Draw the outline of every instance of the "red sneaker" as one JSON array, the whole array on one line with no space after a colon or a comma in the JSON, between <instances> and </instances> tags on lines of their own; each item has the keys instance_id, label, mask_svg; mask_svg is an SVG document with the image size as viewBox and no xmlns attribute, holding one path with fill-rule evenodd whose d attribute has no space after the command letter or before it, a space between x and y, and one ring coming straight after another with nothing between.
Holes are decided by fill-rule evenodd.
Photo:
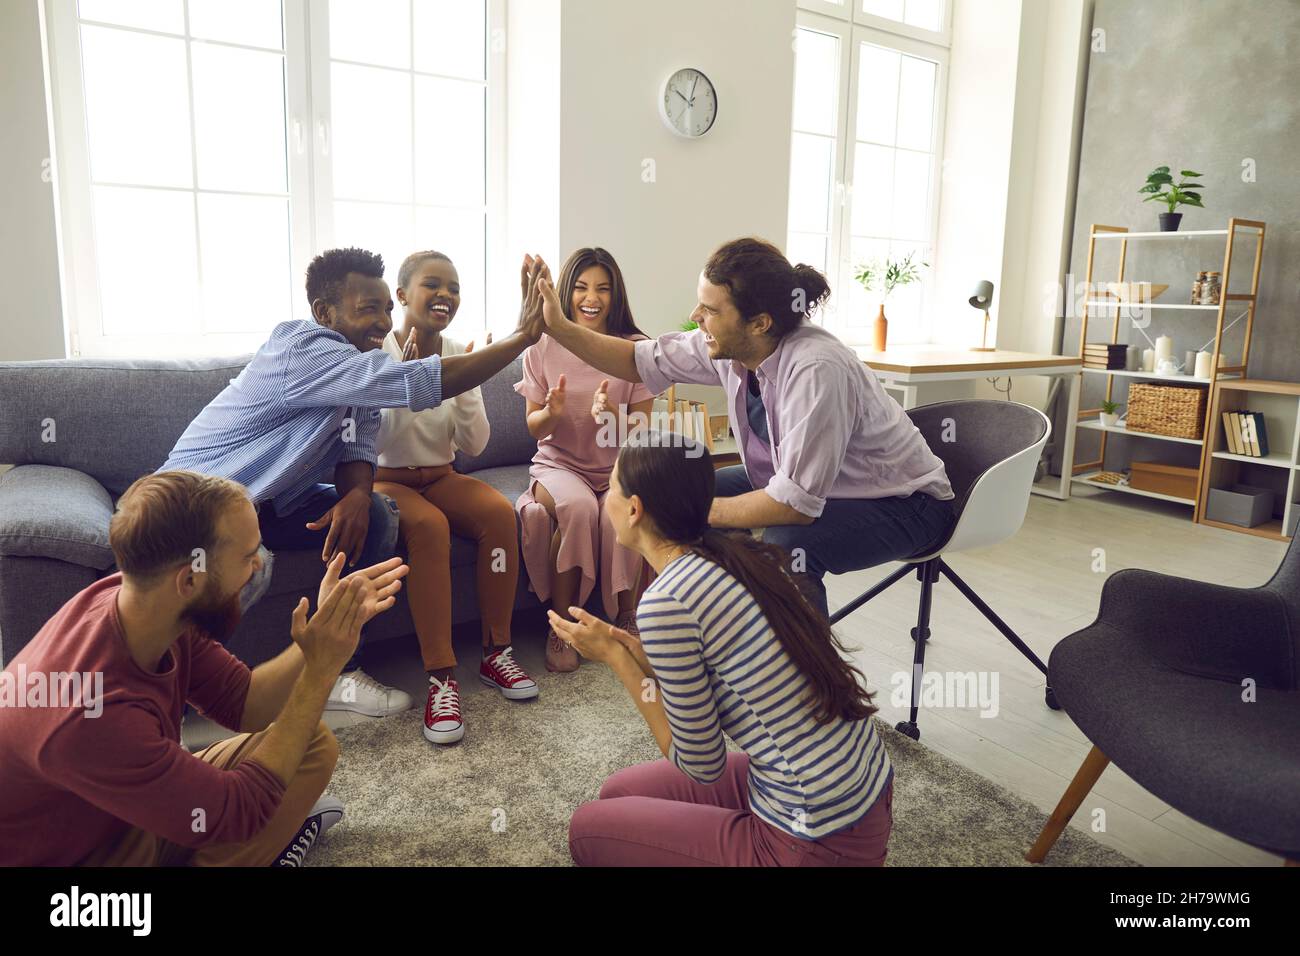
<instances>
[{"instance_id":1,"label":"red sneaker","mask_svg":"<svg viewBox=\"0 0 1300 956\"><path fill-rule=\"evenodd\" d=\"M437 678L430 676L424 719L424 736L432 742L443 744L455 743L464 737L464 725L461 713L458 684L453 678L441 683Z\"/></svg>"},{"instance_id":2,"label":"red sneaker","mask_svg":"<svg viewBox=\"0 0 1300 956\"><path fill-rule=\"evenodd\" d=\"M480 668L480 679L484 684L497 688L508 700L523 700L537 697L539 692L538 684L527 675L513 658L513 647L507 647L483 658Z\"/></svg>"}]
</instances>

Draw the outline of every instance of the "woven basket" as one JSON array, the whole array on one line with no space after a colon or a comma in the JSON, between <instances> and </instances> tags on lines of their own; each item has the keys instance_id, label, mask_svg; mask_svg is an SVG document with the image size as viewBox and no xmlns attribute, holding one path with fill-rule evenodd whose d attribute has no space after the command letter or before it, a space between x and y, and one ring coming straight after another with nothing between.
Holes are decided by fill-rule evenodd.
<instances>
[{"instance_id":1,"label":"woven basket","mask_svg":"<svg viewBox=\"0 0 1300 956\"><path fill-rule=\"evenodd\" d=\"M1202 440L1207 389L1193 386L1171 386L1146 383L1133 383L1128 394L1127 430L1198 440Z\"/></svg>"}]
</instances>

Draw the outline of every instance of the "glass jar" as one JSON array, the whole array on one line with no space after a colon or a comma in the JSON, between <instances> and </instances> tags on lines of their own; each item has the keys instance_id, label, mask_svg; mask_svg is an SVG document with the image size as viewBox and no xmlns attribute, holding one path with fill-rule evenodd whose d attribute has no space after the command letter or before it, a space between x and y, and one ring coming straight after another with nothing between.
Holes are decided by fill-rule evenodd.
<instances>
[{"instance_id":1,"label":"glass jar","mask_svg":"<svg viewBox=\"0 0 1300 956\"><path fill-rule=\"evenodd\" d=\"M1207 271L1199 271L1192 287L1189 303L1192 305L1200 305L1204 287L1207 276Z\"/></svg>"},{"instance_id":2,"label":"glass jar","mask_svg":"<svg viewBox=\"0 0 1300 956\"><path fill-rule=\"evenodd\" d=\"M1200 304L1216 306L1220 304L1221 290L1221 273L1214 271L1207 273L1207 278L1203 284L1202 288Z\"/></svg>"}]
</instances>

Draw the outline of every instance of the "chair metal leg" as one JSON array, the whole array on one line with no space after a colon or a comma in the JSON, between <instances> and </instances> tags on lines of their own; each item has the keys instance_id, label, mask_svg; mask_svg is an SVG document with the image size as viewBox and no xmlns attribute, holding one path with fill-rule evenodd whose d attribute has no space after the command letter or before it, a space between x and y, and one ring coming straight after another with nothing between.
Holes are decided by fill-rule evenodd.
<instances>
[{"instance_id":1,"label":"chair metal leg","mask_svg":"<svg viewBox=\"0 0 1300 956\"><path fill-rule=\"evenodd\" d=\"M856 598L835 612L829 619L829 623L833 625L887 589L910 572L916 565L907 564L900 568L866 592Z\"/></svg>"},{"instance_id":2,"label":"chair metal leg","mask_svg":"<svg viewBox=\"0 0 1300 956\"><path fill-rule=\"evenodd\" d=\"M896 730L918 741L920 733L917 723L921 685L924 669L925 648L930 636L929 624L932 602L933 585L938 578L940 559L932 559L918 566L918 576L921 581L921 593L918 611L917 627L910 632L914 642L914 660L911 683L911 702L909 719L896 725Z\"/></svg>"},{"instance_id":3,"label":"chair metal leg","mask_svg":"<svg viewBox=\"0 0 1300 956\"><path fill-rule=\"evenodd\" d=\"M1109 763L1109 759L1098 747L1093 746L1066 790L1056 808L1050 816L1037 840L1024 856L1029 863L1041 863Z\"/></svg>"},{"instance_id":4,"label":"chair metal leg","mask_svg":"<svg viewBox=\"0 0 1300 956\"><path fill-rule=\"evenodd\" d=\"M940 572L947 576L963 595L1032 663L1046 676L1048 670L1047 666L999 616L941 559L938 559Z\"/></svg>"}]
</instances>

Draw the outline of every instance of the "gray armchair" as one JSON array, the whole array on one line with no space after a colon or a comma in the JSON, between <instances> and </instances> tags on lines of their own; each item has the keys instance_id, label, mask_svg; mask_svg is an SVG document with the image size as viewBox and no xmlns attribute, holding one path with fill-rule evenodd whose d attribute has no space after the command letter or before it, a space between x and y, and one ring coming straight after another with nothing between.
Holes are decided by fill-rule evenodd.
<instances>
[{"instance_id":1,"label":"gray armchair","mask_svg":"<svg viewBox=\"0 0 1300 956\"><path fill-rule=\"evenodd\" d=\"M1142 570L1121 570L1105 581L1097 621L1058 643L1049 659L1049 679L1059 703L1094 745L1026 859L1040 863L1109 762L1114 762L1143 787L1181 812L1225 834L1286 858L1293 866L1300 858L1300 547L1294 538L1279 568L1265 586L1244 589L1182 579Z\"/></svg>"}]
</instances>

